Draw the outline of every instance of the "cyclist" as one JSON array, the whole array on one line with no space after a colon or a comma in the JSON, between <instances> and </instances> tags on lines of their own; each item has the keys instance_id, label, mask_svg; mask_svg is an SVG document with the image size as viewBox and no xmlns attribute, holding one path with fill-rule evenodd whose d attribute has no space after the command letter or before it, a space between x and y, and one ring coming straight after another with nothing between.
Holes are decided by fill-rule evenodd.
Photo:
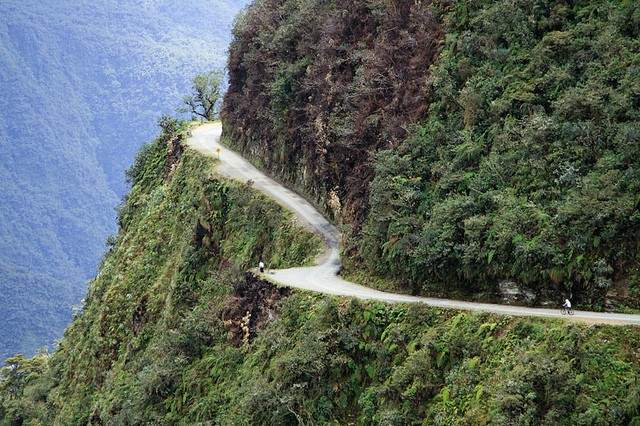
<instances>
[{"instance_id":1,"label":"cyclist","mask_svg":"<svg viewBox=\"0 0 640 426\"><path fill-rule=\"evenodd\" d=\"M569 299L567 298L566 298L562 306L563 308L567 310L567 312L571 311L571 303Z\"/></svg>"},{"instance_id":2,"label":"cyclist","mask_svg":"<svg viewBox=\"0 0 640 426\"><path fill-rule=\"evenodd\" d=\"M260 259L259 266L260 273L264 273L265 264L263 264L265 263L261 260Z\"/></svg>"}]
</instances>

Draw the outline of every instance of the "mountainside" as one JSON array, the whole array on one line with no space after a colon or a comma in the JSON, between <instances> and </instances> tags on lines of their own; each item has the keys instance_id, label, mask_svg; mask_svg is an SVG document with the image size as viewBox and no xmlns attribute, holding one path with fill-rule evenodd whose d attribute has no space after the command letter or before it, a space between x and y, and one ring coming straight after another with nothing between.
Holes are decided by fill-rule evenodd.
<instances>
[{"instance_id":1,"label":"mountainside","mask_svg":"<svg viewBox=\"0 0 640 426\"><path fill-rule=\"evenodd\" d=\"M579 307L609 308L638 306L638 245L639 215L640 5L630 1L391 1L258 0L236 21L229 59L230 85L222 111L225 142L318 204L345 232L342 273L379 286L396 285L407 291L492 298L499 283L534 290L533 304L570 295ZM321 239L302 226L293 214L257 189L275 185L247 179L246 164L200 137L192 139L209 158L185 146L192 124L164 117L159 137L141 149L126 174L132 186L117 212L118 234L108 239L107 252L83 302L54 352L11 356L0 370L0 425L171 425L175 424L266 425L312 424L407 425L640 425L640 327L577 323L574 316L551 320L442 309L419 304L371 302L276 286L253 272L261 259L273 269L311 264L323 250ZM215 172L221 159L220 173L235 168L242 181L230 181ZM140 1L135 8L162 10L162 2Z\"/></svg>"},{"instance_id":2,"label":"mountainside","mask_svg":"<svg viewBox=\"0 0 640 426\"><path fill-rule=\"evenodd\" d=\"M230 86L223 113L225 138L255 162L307 194L349 229L345 244L347 272L363 270L412 292L493 298L501 281L532 292L536 302L558 302L562 296L572 296L582 307L613 308L616 304L637 307L640 301L639 243L640 219L640 7L637 2L588 1L402 2L338 2L257 0L235 27L229 60Z\"/></svg>"},{"instance_id":3,"label":"mountainside","mask_svg":"<svg viewBox=\"0 0 640 426\"><path fill-rule=\"evenodd\" d=\"M120 231L90 288L84 308L75 318L55 353L38 355L33 358L13 357L0 372L0 424L235 424L471 424L636 424L640 419L640 356L638 328L578 325L567 322L509 318L398 304L367 303L278 288L243 272L262 258L274 267L305 264L319 251L319 240L294 223L292 215L246 184L229 182L212 174L213 161L181 148L185 131L166 121L163 135L142 150L128 174L134 184L119 215Z\"/></svg>"},{"instance_id":4,"label":"mountainside","mask_svg":"<svg viewBox=\"0 0 640 426\"><path fill-rule=\"evenodd\" d=\"M233 18L244 2L198 0L194 1L62 1L0 1L0 210L0 336L0 359L19 351L29 353L58 339L71 318L72 306L79 303L86 291L85 282L94 275L108 235L115 231L115 208L126 191L124 172L141 144L152 138L154 121L163 113L173 112L194 74L223 64Z\"/></svg>"}]
</instances>

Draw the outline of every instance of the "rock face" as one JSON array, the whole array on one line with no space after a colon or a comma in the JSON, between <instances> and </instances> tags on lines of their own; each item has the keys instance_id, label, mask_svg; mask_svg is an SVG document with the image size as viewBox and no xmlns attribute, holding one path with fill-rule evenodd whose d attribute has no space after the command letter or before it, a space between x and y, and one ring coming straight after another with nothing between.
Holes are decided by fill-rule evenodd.
<instances>
[{"instance_id":1,"label":"rock face","mask_svg":"<svg viewBox=\"0 0 640 426\"><path fill-rule=\"evenodd\" d=\"M536 294L530 290L523 287L513 281L507 280L499 282L498 286L499 292L503 302L510 304L522 303L527 304L533 304L536 298Z\"/></svg>"}]
</instances>

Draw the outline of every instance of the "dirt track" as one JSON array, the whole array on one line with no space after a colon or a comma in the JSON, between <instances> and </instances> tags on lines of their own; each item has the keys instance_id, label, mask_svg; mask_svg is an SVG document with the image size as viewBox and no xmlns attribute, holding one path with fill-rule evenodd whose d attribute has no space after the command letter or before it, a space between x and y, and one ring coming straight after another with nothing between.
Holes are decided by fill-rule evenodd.
<instances>
[{"instance_id":1,"label":"dirt track","mask_svg":"<svg viewBox=\"0 0 640 426\"><path fill-rule=\"evenodd\" d=\"M314 266L271 271L262 277L278 284L328 294L389 302L420 303L442 308L490 312L504 315L563 318L593 323L606 323L624 325L640 325L640 315L621 314L584 311L575 311L575 315L569 317L561 315L560 309L529 308L517 306L468 302L455 300L420 297L379 291L346 281L337 275L340 268L339 246L340 236L337 228L333 225L305 199L276 182L252 165L240 155L220 144L221 124L206 124L194 129L187 145L203 154L220 160L216 171L223 176L245 182L250 180L254 182L253 186L274 199L280 204L294 213L303 224L322 236L326 242L327 250Z\"/></svg>"}]
</instances>

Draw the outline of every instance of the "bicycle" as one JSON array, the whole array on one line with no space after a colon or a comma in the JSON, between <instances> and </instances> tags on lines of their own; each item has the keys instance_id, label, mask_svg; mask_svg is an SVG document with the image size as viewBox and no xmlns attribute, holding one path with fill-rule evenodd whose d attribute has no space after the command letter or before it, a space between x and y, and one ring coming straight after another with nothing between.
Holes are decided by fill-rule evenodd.
<instances>
[{"instance_id":1,"label":"bicycle","mask_svg":"<svg viewBox=\"0 0 640 426\"><path fill-rule=\"evenodd\" d=\"M562 316L563 315L574 315L574 312L572 308L570 307L568 308L563 306L561 309Z\"/></svg>"}]
</instances>

